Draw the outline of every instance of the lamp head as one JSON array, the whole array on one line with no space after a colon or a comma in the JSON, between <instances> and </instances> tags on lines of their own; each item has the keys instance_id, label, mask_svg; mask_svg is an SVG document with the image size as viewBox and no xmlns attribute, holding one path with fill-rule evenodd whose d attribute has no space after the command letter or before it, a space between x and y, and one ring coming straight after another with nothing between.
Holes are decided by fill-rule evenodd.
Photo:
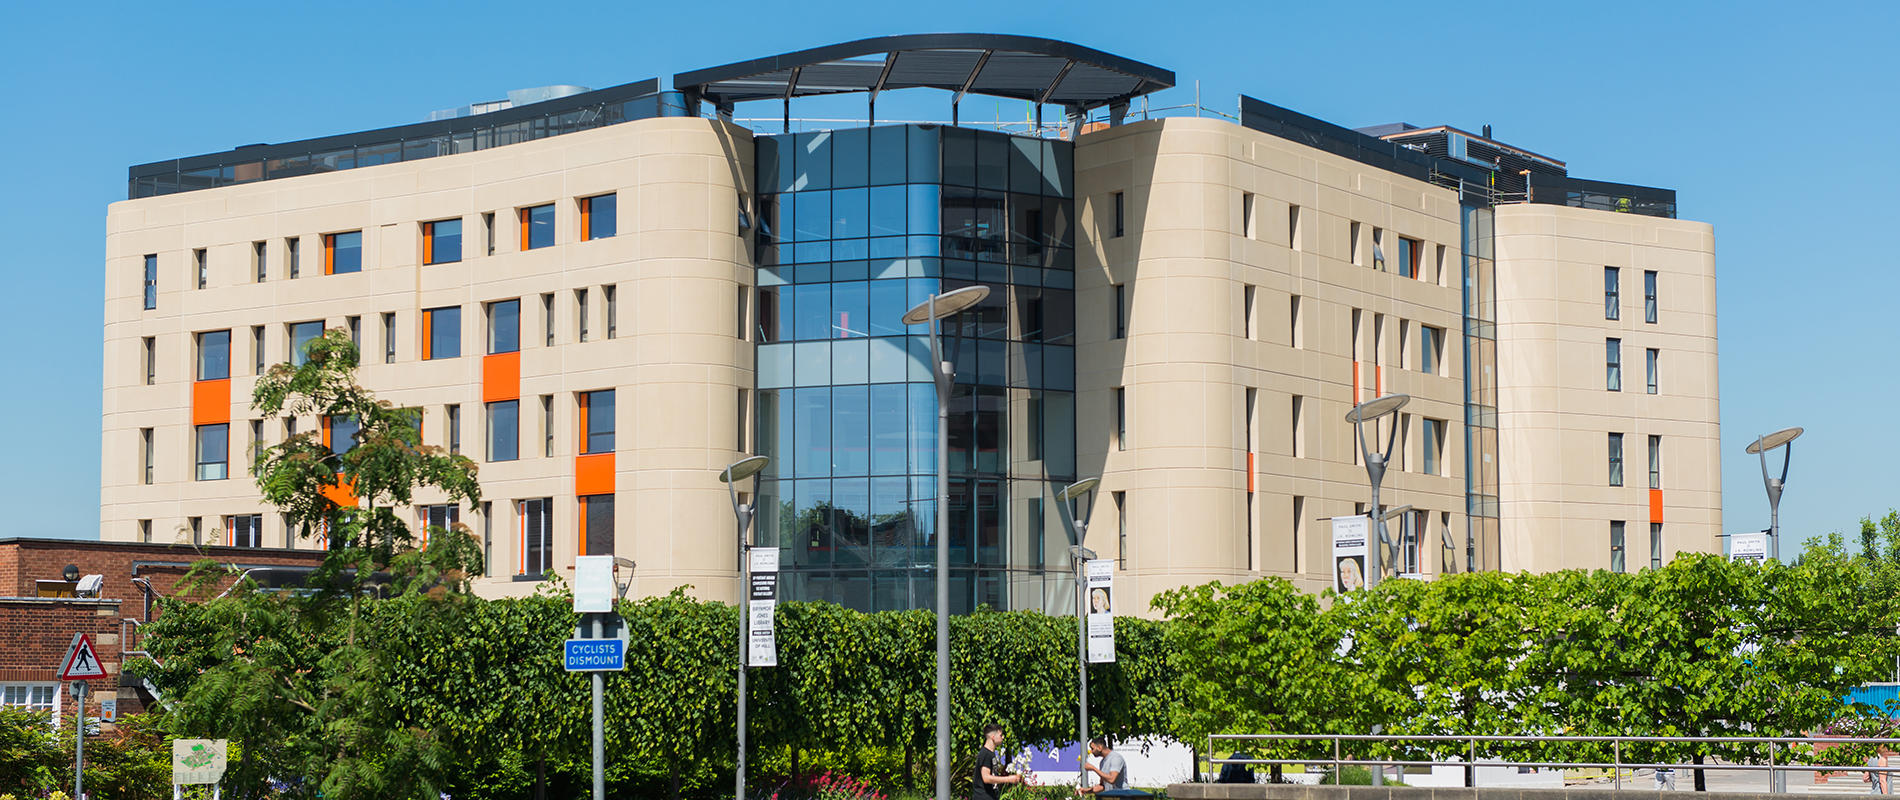
<instances>
[{"instance_id":1,"label":"lamp head","mask_svg":"<svg viewBox=\"0 0 1900 800\"><path fill-rule=\"evenodd\" d=\"M1092 477L1080 480L1067 486L1057 493L1058 500L1065 502L1072 500L1095 489L1101 483L1099 478Z\"/></svg>"},{"instance_id":2,"label":"lamp head","mask_svg":"<svg viewBox=\"0 0 1900 800\"><path fill-rule=\"evenodd\" d=\"M729 465L720 473L719 478L722 482L732 483L752 477L762 471L770 462L770 457L760 455L746 458Z\"/></svg>"},{"instance_id":3,"label":"lamp head","mask_svg":"<svg viewBox=\"0 0 1900 800\"><path fill-rule=\"evenodd\" d=\"M1407 404L1411 398L1406 394L1395 394L1382 396L1355 406L1345 414L1346 421L1355 423L1372 421L1395 412Z\"/></svg>"},{"instance_id":4,"label":"lamp head","mask_svg":"<svg viewBox=\"0 0 1900 800\"><path fill-rule=\"evenodd\" d=\"M972 285L940 294L934 296L934 304L930 299L908 310L901 319L905 325L923 324L955 315L983 300L990 294L990 287L983 285Z\"/></svg>"},{"instance_id":5,"label":"lamp head","mask_svg":"<svg viewBox=\"0 0 1900 800\"><path fill-rule=\"evenodd\" d=\"M1072 558L1079 560L1094 560L1098 558L1097 553L1091 549L1078 545L1074 545L1069 548Z\"/></svg>"},{"instance_id":6,"label":"lamp head","mask_svg":"<svg viewBox=\"0 0 1900 800\"><path fill-rule=\"evenodd\" d=\"M636 562L630 559L623 557L615 556L613 562L616 567L623 567L630 571L634 570L637 566Z\"/></svg>"},{"instance_id":7,"label":"lamp head","mask_svg":"<svg viewBox=\"0 0 1900 800\"><path fill-rule=\"evenodd\" d=\"M1801 427L1790 427L1764 436L1748 445L1746 449L1746 454L1757 454L1783 446L1798 438L1805 430Z\"/></svg>"}]
</instances>

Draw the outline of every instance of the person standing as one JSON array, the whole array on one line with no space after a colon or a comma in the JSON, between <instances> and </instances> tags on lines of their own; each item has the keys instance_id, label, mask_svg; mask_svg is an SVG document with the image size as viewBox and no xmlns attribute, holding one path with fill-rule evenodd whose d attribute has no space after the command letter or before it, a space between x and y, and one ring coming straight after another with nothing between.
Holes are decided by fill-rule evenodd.
<instances>
[{"instance_id":1,"label":"person standing","mask_svg":"<svg viewBox=\"0 0 1900 800\"><path fill-rule=\"evenodd\" d=\"M1078 790L1086 794L1098 793L1106 790L1127 788L1127 780L1125 758L1111 749L1105 737L1098 736L1090 741L1088 747L1090 753L1100 759L1100 767L1090 764L1084 759L1083 766L1084 772L1093 772L1100 782L1093 786L1083 787Z\"/></svg>"},{"instance_id":2,"label":"person standing","mask_svg":"<svg viewBox=\"0 0 1900 800\"><path fill-rule=\"evenodd\" d=\"M1022 783L1022 776L1006 774L1005 763L997 751L1003 738L1002 726L992 723L983 727L983 744L977 755L974 779L971 794L972 800L999 800L1002 786Z\"/></svg>"}]
</instances>

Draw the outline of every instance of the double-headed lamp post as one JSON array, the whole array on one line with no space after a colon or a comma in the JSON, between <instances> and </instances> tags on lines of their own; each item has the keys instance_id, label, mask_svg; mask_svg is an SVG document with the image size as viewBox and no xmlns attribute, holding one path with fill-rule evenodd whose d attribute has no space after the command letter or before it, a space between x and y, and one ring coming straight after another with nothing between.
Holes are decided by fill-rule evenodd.
<instances>
[{"instance_id":1,"label":"double-headed lamp post","mask_svg":"<svg viewBox=\"0 0 1900 800\"><path fill-rule=\"evenodd\" d=\"M1771 510L1771 522L1769 531L1770 557L1780 561L1780 544L1778 522L1778 505L1784 488L1792 453L1792 441L1800 436L1805 430L1801 427L1790 427L1758 438L1746 447L1747 454L1759 455L1764 483ZM1785 447L1780 478L1771 477L1766 459L1769 451Z\"/></svg>"},{"instance_id":2,"label":"double-headed lamp post","mask_svg":"<svg viewBox=\"0 0 1900 800\"><path fill-rule=\"evenodd\" d=\"M933 377L938 403L936 522L935 531L936 549L936 799L945 800L951 797L950 754L949 666L948 501L947 452L948 409L954 378L954 363L943 359L938 324L980 302L990 294L989 286L973 285L931 296L902 315L902 322L907 325L928 324Z\"/></svg>"},{"instance_id":3,"label":"double-headed lamp post","mask_svg":"<svg viewBox=\"0 0 1900 800\"><path fill-rule=\"evenodd\" d=\"M719 480L726 484L737 524L737 552L739 584L738 597L739 619L738 632L736 787L734 800L745 800L747 710L746 676L748 653L747 633L749 612L748 593L748 557L750 547L747 542L747 533L757 508L759 475L771 461L768 456L749 457L729 465L719 473ZM742 503L734 485L748 478L754 479L750 503Z\"/></svg>"},{"instance_id":4,"label":"double-headed lamp post","mask_svg":"<svg viewBox=\"0 0 1900 800\"><path fill-rule=\"evenodd\" d=\"M1088 518L1076 514L1074 504L1077 499L1095 489L1101 479L1091 477L1072 483L1057 493L1059 505L1075 533L1074 544L1069 549L1073 564L1076 593L1076 616L1078 628L1077 646L1079 691L1078 702L1079 736L1078 743L1085 753L1089 738L1086 633L1086 581L1084 566L1086 562L1098 558L1094 551L1084 546Z\"/></svg>"},{"instance_id":5,"label":"double-headed lamp post","mask_svg":"<svg viewBox=\"0 0 1900 800\"><path fill-rule=\"evenodd\" d=\"M1385 515L1380 508L1380 490L1396 438L1398 425L1394 424L1388 434L1385 446L1381 451L1369 447L1363 428L1366 423L1373 423L1375 442L1377 437L1377 424L1380 419L1395 413L1411 399L1409 395L1397 394L1383 396L1358 404L1348 411L1344 418L1354 426L1355 437L1365 465L1371 489L1369 514L1372 522L1372 540L1367 548L1368 558L1366 581L1367 588L1375 585L1383 578L1385 550L1390 543L1385 524Z\"/></svg>"}]
</instances>

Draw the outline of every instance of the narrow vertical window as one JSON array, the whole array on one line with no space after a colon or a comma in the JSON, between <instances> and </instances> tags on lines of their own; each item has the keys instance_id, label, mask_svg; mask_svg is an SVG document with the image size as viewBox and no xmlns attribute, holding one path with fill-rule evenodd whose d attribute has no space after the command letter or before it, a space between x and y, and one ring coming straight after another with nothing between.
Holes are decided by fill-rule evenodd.
<instances>
[{"instance_id":1,"label":"narrow vertical window","mask_svg":"<svg viewBox=\"0 0 1900 800\"><path fill-rule=\"evenodd\" d=\"M1303 250L1301 218L1302 214L1300 205L1289 205L1287 221L1287 234L1290 248L1295 251Z\"/></svg>"},{"instance_id":2,"label":"narrow vertical window","mask_svg":"<svg viewBox=\"0 0 1900 800\"><path fill-rule=\"evenodd\" d=\"M1609 320L1616 320L1620 318L1620 270L1616 267L1604 267L1604 319Z\"/></svg>"},{"instance_id":3,"label":"narrow vertical window","mask_svg":"<svg viewBox=\"0 0 1900 800\"><path fill-rule=\"evenodd\" d=\"M587 241L614 237L617 232L617 194L607 194L580 199L581 222L581 241Z\"/></svg>"},{"instance_id":4,"label":"narrow vertical window","mask_svg":"<svg viewBox=\"0 0 1900 800\"><path fill-rule=\"evenodd\" d=\"M601 390L581 393L579 399L579 407L583 416L581 451L582 455L614 452L615 448L615 390Z\"/></svg>"},{"instance_id":5,"label":"narrow vertical window","mask_svg":"<svg viewBox=\"0 0 1900 800\"><path fill-rule=\"evenodd\" d=\"M749 315L748 300L751 292L748 287L742 285L736 287L735 317L736 321L736 337L742 340L748 340Z\"/></svg>"},{"instance_id":6,"label":"narrow vertical window","mask_svg":"<svg viewBox=\"0 0 1900 800\"><path fill-rule=\"evenodd\" d=\"M1645 322L1651 324L1656 323L1658 318L1658 274L1656 270L1644 271Z\"/></svg>"},{"instance_id":7,"label":"narrow vertical window","mask_svg":"<svg viewBox=\"0 0 1900 800\"><path fill-rule=\"evenodd\" d=\"M445 406L445 413L447 433L447 448L451 454L459 453L461 444L461 407L458 403Z\"/></svg>"},{"instance_id":8,"label":"narrow vertical window","mask_svg":"<svg viewBox=\"0 0 1900 800\"><path fill-rule=\"evenodd\" d=\"M484 212L482 216L485 254L491 256L495 254L496 246L495 212Z\"/></svg>"},{"instance_id":9,"label":"narrow vertical window","mask_svg":"<svg viewBox=\"0 0 1900 800\"><path fill-rule=\"evenodd\" d=\"M1611 521L1610 526L1609 540L1610 560L1610 571L1616 573L1626 572L1625 521Z\"/></svg>"},{"instance_id":10,"label":"narrow vertical window","mask_svg":"<svg viewBox=\"0 0 1900 800\"><path fill-rule=\"evenodd\" d=\"M1429 279L1434 285L1445 286L1447 249L1446 245L1436 245L1435 250L1435 256L1433 264L1434 275Z\"/></svg>"},{"instance_id":11,"label":"narrow vertical window","mask_svg":"<svg viewBox=\"0 0 1900 800\"><path fill-rule=\"evenodd\" d=\"M735 449L741 453L748 452L747 443L748 436L749 402L749 392L745 389L738 389L736 401L735 436Z\"/></svg>"},{"instance_id":12,"label":"narrow vertical window","mask_svg":"<svg viewBox=\"0 0 1900 800\"><path fill-rule=\"evenodd\" d=\"M1650 526L1650 565L1652 570L1658 570L1662 568L1664 560L1664 553L1662 533L1663 523L1652 522Z\"/></svg>"},{"instance_id":13,"label":"narrow vertical window","mask_svg":"<svg viewBox=\"0 0 1900 800\"><path fill-rule=\"evenodd\" d=\"M286 261L287 277L293 279L300 276L300 241L297 237L286 238Z\"/></svg>"},{"instance_id":14,"label":"narrow vertical window","mask_svg":"<svg viewBox=\"0 0 1900 800\"><path fill-rule=\"evenodd\" d=\"M1117 451L1126 450L1127 436L1127 407L1126 388L1117 386L1113 391L1114 408L1116 429L1116 447Z\"/></svg>"},{"instance_id":15,"label":"narrow vertical window","mask_svg":"<svg viewBox=\"0 0 1900 800\"><path fill-rule=\"evenodd\" d=\"M193 257L196 289L207 289L208 281L208 258L206 249L201 248L193 250Z\"/></svg>"},{"instance_id":16,"label":"narrow vertical window","mask_svg":"<svg viewBox=\"0 0 1900 800\"><path fill-rule=\"evenodd\" d=\"M1297 395L1291 396L1290 413L1291 452L1294 457L1301 458L1306 456L1304 416L1304 397Z\"/></svg>"},{"instance_id":17,"label":"narrow vertical window","mask_svg":"<svg viewBox=\"0 0 1900 800\"><path fill-rule=\"evenodd\" d=\"M1442 329L1430 326L1420 325L1420 335L1419 370L1427 374L1437 375L1441 359L1440 352L1444 335Z\"/></svg>"},{"instance_id":18,"label":"narrow vertical window","mask_svg":"<svg viewBox=\"0 0 1900 800\"><path fill-rule=\"evenodd\" d=\"M1608 433L1608 486L1619 487L1624 485L1623 466L1624 457L1623 440L1623 433Z\"/></svg>"},{"instance_id":19,"label":"narrow vertical window","mask_svg":"<svg viewBox=\"0 0 1900 800\"><path fill-rule=\"evenodd\" d=\"M361 317L356 315L352 315L345 318L346 328L350 337L351 343L356 346L360 354L362 342L361 333Z\"/></svg>"},{"instance_id":20,"label":"narrow vertical window","mask_svg":"<svg viewBox=\"0 0 1900 800\"><path fill-rule=\"evenodd\" d=\"M1648 348L1645 353L1646 381L1646 392L1653 395L1659 393L1659 350L1655 348Z\"/></svg>"},{"instance_id":21,"label":"narrow vertical window","mask_svg":"<svg viewBox=\"0 0 1900 800\"><path fill-rule=\"evenodd\" d=\"M1289 316L1290 338L1292 346L1297 349L1303 348L1302 299L1300 295L1291 295L1290 300Z\"/></svg>"},{"instance_id":22,"label":"narrow vertical window","mask_svg":"<svg viewBox=\"0 0 1900 800\"><path fill-rule=\"evenodd\" d=\"M1118 549L1118 568L1126 570L1128 562L1128 536L1126 491L1117 491L1112 493L1117 521Z\"/></svg>"},{"instance_id":23,"label":"narrow vertical window","mask_svg":"<svg viewBox=\"0 0 1900 800\"><path fill-rule=\"evenodd\" d=\"M488 427L487 446L487 461L516 461L519 456L519 400L489 402L486 407Z\"/></svg>"},{"instance_id":24,"label":"narrow vertical window","mask_svg":"<svg viewBox=\"0 0 1900 800\"><path fill-rule=\"evenodd\" d=\"M545 293L541 296L544 327L545 346L551 346L555 344L556 325L555 320L555 295L551 293Z\"/></svg>"},{"instance_id":25,"label":"narrow vertical window","mask_svg":"<svg viewBox=\"0 0 1900 800\"><path fill-rule=\"evenodd\" d=\"M574 291L576 304L577 322L577 342L585 342L589 341L588 311L588 288L581 288Z\"/></svg>"},{"instance_id":26,"label":"narrow vertical window","mask_svg":"<svg viewBox=\"0 0 1900 800\"><path fill-rule=\"evenodd\" d=\"M602 287L602 292L605 309L605 338L610 340L615 338L617 333L617 287L613 285L606 285Z\"/></svg>"},{"instance_id":27,"label":"narrow vertical window","mask_svg":"<svg viewBox=\"0 0 1900 800\"><path fill-rule=\"evenodd\" d=\"M1306 498L1302 496L1293 496L1291 505L1292 511L1292 518L1290 527L1292 543L1291 571L1299 573L1304 571L1301 559L1301 552L1306 533L1305 518L1305 510Z\"/></svg>"},{"instance_id":28,"label":"narrow vertical window","mask_svg":"<svg viewBox=\"0 0 1900 800\"><path fill-rule=\"evenodd\" d=\"M267 262L266 258L267 242L263 241L254 241L252 247L252 265L255 278L255 282L262 283L267 281Z\"/></svg>"},{"instance_id":29,"label":"narrow vertical window","mask_svg":"<svg viewBox=\"0 0 1900 800\"><path fill-rule=\"evenodd\" d=\"M267 350L265 336L266 327L262 325L254 325L251 329L253 364L253 373L260 376L266 373Z\"/></svg>"},{"instance_id":30,"label":"narrow vertical window","mask_svg":"<svg viewBox=\"0 0 1900 800\"><path fill-rule=\"evenodd\" d=\"M1420 274L1423 245L1422 241L1400 236L1399 241L1399 271L1406 277L1413 279L1420 279Z\"/></svg>"},{"instance_id":31,"label":"narrow vertical window","mask_svg":"<svg viewBox=\"0 0 1900 800\"><path fill-rule=\"evenodd\" d=\"M1245 339L1254 340L1258 338L1257 333L1255 306L1257 287L1246 284L1243 288L1242 327Z\"/></svg>"},{"instance_id":32,"label":"narrow vertical window","mask_svg":"<svg viewBox=\"0 0 1900 800\"><path fill-rule=\"evenodd\" d=\"M428 265L460 262L462 258L462 219L457 218L422 223L423 264Z\"/></svg>"},{"instance_id":33,"label":"narrow vertical window","mask_svg":"<svg viewBox=\"0 0 1900 800\"><path fill-rule=\"evenodd\" d=\"M482 567L484 575L494 575L493 552L493 510L491 501L483 501L480 506L480 513L482 524Z\"/></svg>"},{"instance_id":34,"label":"narrow vertical window","mask_svg":"<svg viewBox=\"0 0 1900 800\"><path fill-rule=\"evenodd\" d=\"M520 574L531 576L541 576L552 568L551 560L552 550L552 498L517 501L517 509L520 522L520 550L521 558L518 567Z\"/></svg>"},{"instance_id":35,"label":"narrow vertical window","mask_svg":"<svg viewBox=\"0 0 1900 800\"><path fill-rule=\"evenodd\" d=\"M324 270L326 275L354 273L360 272L362 268L362 231L357 231L328 234L324 235Z\"/></svg>"},{"instance_id":36,"label":"narrow vertical window","mask_svg":"<svg viewBox=\"0 0 1900 800\"><path fill-rule=\"evenodd\" d=\"M1364 265L1361 253L1361 223L1355 221L1349 224L1349 263L1359 267Z\"/></svg>"},{"instance_id":37,"label":"narrow vertical window","mask_svg":"<svg viewBox=\"0 0 1900 800\"><path fill-rule=\"evenodd\" d=\"M610 494L579 496L581 524L579 550L582 555L610 555L614 553L615 537L615 496Z\"/></svg>"},{"instance_id":38,"label":"narrow vertical window","mask_svg":"<svg viewBox=\"0 0 1900 800\"><path fill-rule=\"evenodd\" d=\"M154 428L140 428L141 484L150 485L154 483Z\"/></svg>"},{"instance_id":39,"label":"narrow vertical window","mask_svg":"<svg viewBox=\"0 0 1900 800\"><path fill-rule=\"evenodd\" d=\"M187 520L193 546L200 546L204 544L202 537L203 532L202 523L202 517L193 516Z\"/></svg>"},{"instance_id":40,"label":"narrow vertical window","mask_svg":"<svg viewBox=\"0 0 1900 800\"><path fill-rule=\"evenodd\" d=\"M249 422L250 434L246 460L254 463L251 472L255 474L254 462L265 446L262 419L254 419Z\"/></svg>"},{"instance_id":41,"label":"narrow vertical window","mask_svg":"<svg viewBox=\"0 0 1900 800\"><path fill-rule=\"evenodd\" d=\"M1661 489L1661 465L1662 447L1660 435L1648 435L1647 440L1647 445L1649 480L1649 489Z\"/></svg>"},{"instance_id":42,"label":"narrow vertical window","mask_svg":"<svg viewBox=\"0 0 1900 800\"><path fill-rule=\"evenodd\" d=\"M1621 374L1620 339L1610 338L1606 340L1606 390L1611 391L1621 391Z\"/></svg>"},{"instance_id":43,"label":"narrow vertical window","mask_svg":"<svg viewBox=\"0 0 1900 800\"><path fill-rule=\"evenodd\" d=\"M488 332L487 351L489 355L516 352L520 350L519 299L492 302L488 304Z\"/></svg>"},{"instance_id":44,"label":"narrow vertical window","mask_svg":"<svg viewBox=\"0 0 1900 800\"><path fill-rule=\"evenodd\" d=\"M1387 267L1387 259L1383 248L1384 238L1382 229L1375 226L1372 230L1372 247L1373 259L1372 268L1379 271L1384 271Z\"/></svg>"},{"instance_id":45,"label":"narrow vertical window","mask_svg":"<svg viewBox=\"0 0 1900 800\"><path fill-rule=\"evenodd\" d=\"M1243 192L1241 199L1241 232L1243 237L1249 239L1257 239L1255 223L1255 195L1250 192Z\"/></svg>"},{"instance_id":46,"label":"narrow vertical window","mask_svg":"<svg viewBox=\"0 0 1900 800\"><path fill-rule=\"evenodd\" d=\"M1255 416L1257 412L1257 388L1247 386L1244 390L1243 405L1243 430L1242 447L1243 451L1251 453L1257 450L1255 439Z\"/></svg>"},{"instance_id":47,"label":"narrow vertical window","mask_svg":"<svg viewBox=\"0 0 1900 800\"><path fill-rule=\"evenodd\" d=\"M1127 291L1124 284L1116 284L1112 286L1113 294L1113 338L1118 339L1126 338L1128 322Z\"/></svg>"},{"instance_id":48,"label":"narrow vertical window","mask_svg":"<svg viewBox=\"0 0 1900 800\"><path fill-rule=\"evenodd\" d=\"M383 346L385 363L392 364L396 362L397 340L396 312L386 312L381 315Z\"/></svg>"},{"instance_id":49,"label":"narrow vertical window","mask_svg":"<svg viewBox=\"0 0 1900 800\"><path fill-rule=\"evenodd\" d=\"M1442 475L1444 464L1444 448L1447 431L1447 424L1444 420L1424 419L1423 436L1424 455L1423 464L1424 472L1431 475Z\"/></svg>"},{"instance_id":50,"label":"narrow vertical window","mask_svg":"<svg viewBox=\"0 0 1900 800\"><path fill-rule=\"evenodd\" d=\"M141 339L141 361L145 385L155 385L156 362L155 343L155 337L148 336Z\"/></svg>"},{"instance_id":51,"label":"narrow vertical window","mask_svg":"<svg viewBox=\"0 0 1900 800\"><path fill-rule=\"evenodd\" d=\"M138 521L138 529L139 541L143 543L152 543L152 520L148 519L142 519Z\"/></svg>"},{"instance_id":52,"label":"narrow vertical window","mask_svg":"<svg viewBox=\"0 0 1900 800\"><path fill-rule=\"evenodd\" d=\"M541 430L543 438L543 457L551 457L555 455L555 433L553 395L541 395L540 399L541 413Z\"/></svg>"},{"instance_id":53,"label":"narrow vertical window","mask_svg":"<svg viewBox=\"0 0 1900 800\"><path fill-rule=\"evenodd\" d=\"M146 254L143 260L143 276L142 285L143 309L152 310L156 308L157 281L157 254Z\"/></svg>"},{"instance_id":54,"label":"narrow vertical window","mask_svg":"<svg viewBox=\"0 0 1900 800\"><path fill-rule=\"evenodd\" d=\"M1112 231L1111 238L1118 238L1125 235L1125 196L1123 192L1115 192L1112 196Z\"/></svg>"}]
</instances>

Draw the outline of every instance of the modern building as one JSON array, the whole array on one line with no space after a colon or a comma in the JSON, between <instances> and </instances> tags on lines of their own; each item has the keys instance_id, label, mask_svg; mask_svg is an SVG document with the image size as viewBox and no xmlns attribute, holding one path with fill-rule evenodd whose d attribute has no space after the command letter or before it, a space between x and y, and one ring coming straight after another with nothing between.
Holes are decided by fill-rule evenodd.
<instances>
[{"instance_id":1,"label":"modern building","mask_svg":"<svg viewBox=\"0 0 1900 800\"><path fill-rule=\"evenodd\" d=\"M945 326L957 384L948 410L953 607L1071 608L1071 533L1053 493L1077 478L1099 476L1085 545L1118 561L1127 610L1167 587L1280 574L1316 591L1330 583L1330 518L1366 511L1366 475L1344 414L1357 402L1404 392L1386 490L1397 571L1425 576L1473 570L1642 567L1684 551L1720 552L1713 249L1710 226L1676 219L1674 191L1570 178L1564 163L1451 127L1350 130L1245 96L1236 115L1151 101L1176 81L1168 70L1072 44L1018 35L890 36L801 51L594 91L556 86L411 125L138 165L108 220L101 538L306 548L260 500L244 469L253 448L312 431L345 448L347 426L314 419L258 419L247 403L254 377L326 328L347 328L363 350L361 380L386 400L424 410L424 439L482 461L479 507L417 506L417 523L467 522L489 554L484 594L530 592L544 573L568 574L575 555L612 553L636 560L632 591L737 596L737 553L722 467L753 452L773 458L759 485L759 542L782 548L785 595L885 610L933 603L937 404L924 329L899 318L931 293L982 283L992 294ZM888 108L933 88L949 96L949 123L877 122L880 96ZM970 94L1022 103L1020 122L963 124L960 102ZM801 122L793 105L861 97L862 123Z\"/></svg>"}]
</instances>

